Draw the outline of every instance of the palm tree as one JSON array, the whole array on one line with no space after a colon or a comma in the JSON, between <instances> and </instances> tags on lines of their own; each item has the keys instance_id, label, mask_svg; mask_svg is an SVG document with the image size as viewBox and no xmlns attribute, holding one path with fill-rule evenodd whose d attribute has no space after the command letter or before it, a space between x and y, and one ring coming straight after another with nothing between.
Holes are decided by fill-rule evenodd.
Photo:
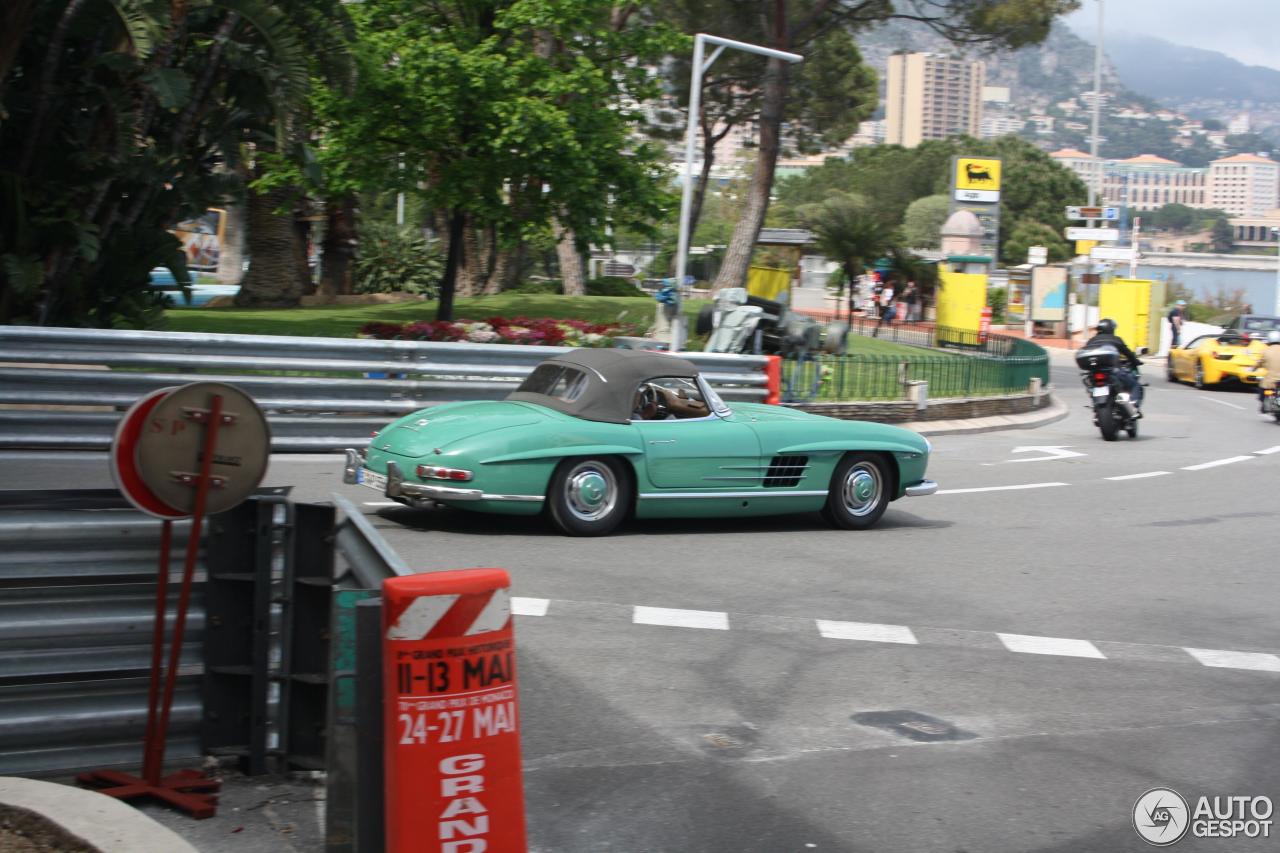
<instances>
[{"instance_id":1,"label":"palm tree","mask_svg":"<svg viewBox=\"0 0 1280 853\"><path fill-rule=\"evenodd\" d=\"M836 191L819 203L797 207L796 214L801 224L815 233L817 240L816 246L824 255L840 264L849 290L847 305L847 318L851 324L854 285L869 263L890 252L899 241L896 229L877 214L870 202L860 195Z\"/></svg>"}]
</instances>

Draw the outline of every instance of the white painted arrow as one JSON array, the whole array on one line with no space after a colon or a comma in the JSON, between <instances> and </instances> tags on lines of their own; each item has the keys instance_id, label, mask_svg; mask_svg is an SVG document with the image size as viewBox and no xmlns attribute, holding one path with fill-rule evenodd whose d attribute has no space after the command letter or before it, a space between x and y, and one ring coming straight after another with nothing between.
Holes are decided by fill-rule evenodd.
<instances>
[{"instance_id":1,"label":"white painted arrow","mask_svg":"<svg viewBox=\"0 0 1280 853\"><path fill-rule=\"evenodd\" d=\"M1042 452L1049 455L1020 459L1006 460L1006 463L1033 462L1084 456L1084 453L1066 449L1070 446L1024 446L1012 448L1012 453Z\"/></svg>"}]
</instances>

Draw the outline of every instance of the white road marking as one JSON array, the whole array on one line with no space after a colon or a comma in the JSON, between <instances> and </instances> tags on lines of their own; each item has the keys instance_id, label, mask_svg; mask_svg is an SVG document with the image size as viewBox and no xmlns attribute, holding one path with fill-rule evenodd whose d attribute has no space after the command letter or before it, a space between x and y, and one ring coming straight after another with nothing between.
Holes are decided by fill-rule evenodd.
<instances>
[{"instance_id":1,"label":"white road marking","mask_svg":"<svg viewBox=\"0 0 1280 853\"><path fill-rule=\"evenodd\" d=\"M641 606L634 606L633 624L640 624L720 630L729 630L728 614L721 611L710 611L675 609Z\"/></svg>"},{"instance_id":2,"label":"white road marking","mask_svg":"<svg viewBox=\"0 0 1280 853\"><path fill-rule=\"evenodd\" d=\"M1267 455L1276 453L1280 451L1280 445L1261 450L1253 452L1258 455Z\"/></svg>"},{"instance_id":3,"label":"white road marking","mask_svg":"<svg viewBox=\"0 0 1280 853\"><path fill-rule=\"evenodd\" d=\"M368 507L391 507L404 506L396 501L373 501L371 502L363 502L362 505Z\"/></svg>"},{"instance_id":4,"label":"white road marking","mask_svg":"<svg viewBox=\"0 0 1280 853\"><path fill-rule=\"evenodd\" d=\"M909 644L916 645L918 641L911 629L905 626L871 623L837 621L818 619L815 621L820 635L825 638L874 642Z\"/></svg>"},{"instance_id":5,"label":"white road marking","mask_svg":"<svg viewBox=\"0 0 1280 853\"><path fill-rule=\"evenodd\" d=\"M1052 487L1067 486L1071 484L1059 482L1048 482L1046 483L1024 484L1019 485L986 487L957 489L950 489L940 490L934 494L940 495L945 494L954 494L1014 490L1034 489Z\"/></svg>"},{"instance_id":6,"label":"white road marking","mask_svg":"<svg viewBox=\"0 0 1280 853\"><path fill-rule=\"evenodd\" d=\"M1183 647L1185 651L1205 666L1214 667L1280 672L1280 656L1264 653L1188 648Z\"/></svg>"},{"instance_id":7,"label":"white road marking","mask_svg":"<svg viewBox=\"0 0 1280 853\"><path fill-rule=\"evenodd\" d=\"M1185 466L1180 470L1193 471L1197 471L1248 460L1256 458L1252 456L1236 456L1228 458L1222 459L1190 466Z\"/></svg>"},{"instance_id":8,"label":"white road marking","mask_svg":"<svg viewBox=\"0 0 1280 853\"><path fill-rule=\"evenodd\" d=\"M1245 407L1209 396L1205 395L1196 395L1203 399L1239 410L1244 410Z\"/></svg>"},{"instance_id":9,"label":"white road marking","mask_svg":"<svg viewBox=\"0 0 1280 853\"><path fill-rule=\"evenodd\" d=\"M511 607L513 615L526 616L546 616L549 608L550 600L543 598L517 597L512 596L511 601Z\"/></svg>"},{"instance_id":10,"label":"white road marking","mask_svg":"<svg viewBox=\"0 0 1280 853\"><path fill-rule=\"evenodd\" d=\"M1074 457L1085 456L1085 453L1066 449L1071 446L1020 446L1012 449L1011 453L1041 452L1049 455L1027 458L1006 460L1003 464L1027 462L1044 461Z\"/></svg>"},{"instance_id":11,"label":"white road marking","mask_svg":"<svg viewBox=\"0 0 1280 853\"><path fill-rule=\"evenodd\" d=\"M1155 471L1151 472L1103 478L1107 480L1116 481L1139 479L1155 477L1171 474L1173 472L1165 471Z\"/></svg>"},{"instance_id":12,"label":"white road marking","mask_svg":"<svg viewBox=\"0 0 1280 853\"><path fill-rule=\"evenodd\" d=\"M1084 640L1001 633L997 633L998 639L1011 651L1021 653L1080 657L1102 659L1106 658L1091 642Z\"/></svg>"}]
</instances>

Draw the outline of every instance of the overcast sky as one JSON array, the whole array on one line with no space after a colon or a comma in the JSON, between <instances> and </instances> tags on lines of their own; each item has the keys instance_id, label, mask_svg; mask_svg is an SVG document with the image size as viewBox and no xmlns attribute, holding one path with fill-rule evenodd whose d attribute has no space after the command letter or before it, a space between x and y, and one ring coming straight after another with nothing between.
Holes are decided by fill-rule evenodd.
<instances>
[{"instance_id":1,"label":"overcast sky","mask_svg":"<svg viewBox=\"0 0 1280 853\"><path fill-rule=\"evenodd\" d=\"M1217 51L1250 65L1263 65L1280 70L1280 0L1104 0L1104 47L1107 32L1120 31L1154 36L1175 43ZM1092 43L1097 31L1098 0L1082 0L1081 9L1066 18L1067 23L1079 34Z\"/></svg>"}]
</instances>

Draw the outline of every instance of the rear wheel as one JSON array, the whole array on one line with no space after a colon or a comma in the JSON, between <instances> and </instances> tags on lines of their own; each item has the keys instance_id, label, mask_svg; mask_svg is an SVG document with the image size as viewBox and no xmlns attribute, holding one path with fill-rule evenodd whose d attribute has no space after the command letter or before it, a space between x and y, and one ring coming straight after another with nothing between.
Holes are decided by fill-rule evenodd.
<instances>
[{"instance_id":1,"label":"rear wheel","mask_svg":"<svg viewBox=\"0 0 1280 853\"><path fill-rule=\"evenodd\" d=\"M1108 401L1095 407L1095 414L1102 437L1107 441L1114 441L1117 437L1118 430L1114 412L1114 402Z\"/></svg>"},{"instance_id":2,"label":"rear wheel","mask_svg":"<svg viewBox=\"0 0 1280 853\"><path fill-rule=\"evenodd\" d=\"M571 458L560 462L551 478L547 499L551 519L557 528L569 536L598 536L611 533L629 513L632 496L629 475L622 465L615 460L606 458Z\"/></svg>"},{"instance_id":3,"label":"rear wheel","mask_svg":"<svg viewBox=\"0 0 1280 853\"><path fill-rule=\"evenodd\" d=\"M878 522L891 500L892 479L885 462L878 456L866 453L851 453L844 457L833 474L823 515L835 527L853 530L870 528Z\"/></svg>"}]
</instances>

